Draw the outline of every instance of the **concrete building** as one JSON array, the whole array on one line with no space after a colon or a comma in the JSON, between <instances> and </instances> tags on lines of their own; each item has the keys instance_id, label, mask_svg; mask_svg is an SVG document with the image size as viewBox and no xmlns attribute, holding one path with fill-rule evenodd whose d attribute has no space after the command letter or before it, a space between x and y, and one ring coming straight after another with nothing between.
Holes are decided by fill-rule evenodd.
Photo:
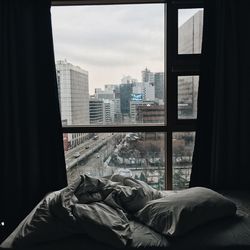
<instances>
[{"instance_id":1,"label":"concrete building","mask_svg":"<svg viewBox=\"0 0 250 250\"><path fill-rule=\"evenodd\" d=\"M150 71L150 70L146 68L146 69L141 72L142 74L142 82L146 82L153 83L154 81L154 73Z\"/></svg>"},{"instance_id":2,"label":"concrete building","mask_svg":"<svg viewBox=\"0 0 250 250\"><path fill-rule=\"evenodd\" d=\"M189 19L183 24L179 27L178 34L179 38L178 45L178 50L179 54L192 54L201 53L202 36L203 22L203 10L199 10ZM196 118L197 114L197 104L199 77L197 76L179 76L178 79L178 117L184 119L191 119Z\"/></svg>"},{"instance_id":3,"label":"concrete building","mask_svg":"<svg viewBox=\"0 0 250 250\"><path fill-rule=\"evenodd\" d=\"M184 119L195 119L197 115L197 105L198 91L198 87L199 77L197 76L181 76L179 77L178 78L178 117Z\"/></svg>"},{"instance_id":4,"label":"concrete building","mask_svg":"<svg viewBox=\"0 0 250 250\"><path fill-rule=\"evenodd\" d=\"M164 73L162 72L156 72L158 73L154 73L154 77L155 91L155 99L164 100L164 92L166 95L165 91L164 82Z\"/></svg>"},{"instance_id":5,"label":"concrete building","mask_svg":"<svg viewBox=\"0 0 250 250\"><path fill-rule=\"evenodd\" d=\"M94 98L97 100L102 100L103 102L103 124L118 123L122 122L121 121L121 113L120 94L120 87L119 85L111 84L106 84L104 90L100 88L96 88Z\"/></svg>"},{"instance_id":6,"label":"concrete building","mask_svg":"<svg viewBox=\"0 0 250 250\"><path fill-rule=\"evenodd\" d=\"M179 27L178 32L178 53L181 54L194 54L201 53L202 34L203 24L203 10L200 10L196 13L189 19L183 24Z\"/></svg>"},{"instance_id":7,"label":"concrete building","mask_svg":"<svg viewBox=\"0 0 250 250\"><path fill-rule=\"evenodd\" d=\"M113 100L109 100L105 99L107 100L103 100L103 110L104 124L110 124L114 122L115 116L115 103L113 98Z\"/></svg>"},{"instance_id":8,"label":"concrete building","mask_svg":"<svg viewBox=\"0 0 250 250\"><path fill-rule=\"evenodd\" d=\"M124 117L129 116L130 112L130 103L131 95L133 92L133 84L131 83L127 83L125 84L121 84L120 87L120 102L121 112L123 116Z\"/></svg>"},{"instance_id":9,"label":"concrete building","mask_svg":"<svg viewBox=\"0 0 250 250\"><path fill-rule=\"evenodd\" d=\"M100 99L108 99L110 100L115 99L115 92L111 89L112 90L108 89L103 90L99 88L98 88L96 89L95 90L95 98Z\"/></svg>"},{"instance_id":10,"label":"concrete building","mask_svg":"<svg viewBox=\"0 0 250 250\"><path fill-rule=\"evenodd\" d=\"M142 100L131 100L130 103L130 117L131 123L137 123L136 119L137 115L137 108L140 104L141 106L143 102Z\"/></svg>"},{"instance_id":11,"label":"concrete building","mask_svg":"<svg viewBox=\"0 0 250 250\"><path fill-rule=\"evenodd\" d=\"M143 91L144 99L146 101L151 101L155 100L155 87L154 82L144 82L143 85L143 89L144 93Z\"/></svg>"},{"instance_id":12,"label":"concrete building","mask_svg":"<svg viewBox=\"0 0 250 250\"><path fill-rule=\"evenodd\" d=\"M141 106L154 105L155 103L156 102L152 101L136 100L131 100L130 103L130 119L132 123L143 123L143 120L139 120L140 114L137 113L141 111L141 109L137 107Z\"/></svg>"},{"instance_id":13,"label":"concrete building","mask_svg":"<svg viewBox=\"0 0 250 250\"><path fill-rule=\"evenodd\" d=\"M56 62L57 81L59 93L59 97L61 116L63 122L67 125L89 125L89 91L88 72L80 67L73 65L65 60L61 60ZM72 148L83 142L87 138L87 134L68 134L68 149Z\"/></svg>"},{"instance_id":14,"label":"concrete building","mask_svg":"<svg viewBox=\"0 0 250 250\"><path fill-rule=\"evenodd\" d=\"M141 94L143 98L143 100L151 101L155 100L155 89L154 82L148 83L150 82L136 82L138 83L134 83L132 89L132 94L139 95Z\"/></svg>"},{"instance_id":15,"label":"concrete building","mask_svg":"<svg viewBox=\"0 0 250 250\"><path fill-rule=\"evenodd\" d=\"M102 125L104 121L103 112L103 100L100 100L95 98L91 98L89 101L89 106L90 124L97 124Z\"/></svg>"},{"instance_id":16,"label":"concrete building","mask_svg":"<svg viewBox=\"0 0 250 250\"><path fill-rule=\"evenodd\" d=\"M165 109L164 105L161 105L145 103L146 104L137 106L137 114L136 121L139 123L164 123L165 117Z\"/></svg>"}]
</instances>

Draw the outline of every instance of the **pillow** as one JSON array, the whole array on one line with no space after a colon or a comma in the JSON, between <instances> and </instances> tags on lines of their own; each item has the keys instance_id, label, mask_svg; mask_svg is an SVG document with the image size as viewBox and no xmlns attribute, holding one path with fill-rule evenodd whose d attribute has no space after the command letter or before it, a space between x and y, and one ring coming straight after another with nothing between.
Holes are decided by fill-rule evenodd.
<instances>
[{"instance_id":1,"label":"pillow","mask_svg":"<svg viewBox=\"0 0 250 250\"><path fill-rule=\"evenodd\" d=\"M153 188L145 182L143 181L138 180L128 177L124 180L124 185L132 187L141 187L143 189L144 193L147 198L147 202L148 201L160 198L163 196L161 192Z\"/></svg>"},{"instance_id":2,"label":"pillow","mask_svg":"<svg viewBox=\"0 0 250 250\"><path fill-rule=\"evenodd\" d=\"M147 198L142 188L140 187L133 187L117 185L115 192L112 193L112 199L113 199L118 202L118 203L126 212L131 213L137 212L139 210L144 207L147 201ZM106 198L104 202L107 203L107 199Z\"/></svg>"},{"instance_id":3,"label":"pillow","mask_svg":"<svg viewBox=\"0 0 250 250\"><path fill-rule=\"evenodd\" d=\"M138 189L142 189L143 190L146 201L148 201L160 198L163 196L161 192L153 188L145 182L129 177L118 175L117 176L116 174L111 177L111 181L119 182L123 185Z\"/></svg>"},{"instance_id":4,"label":"pillow","mask_svg":"<svg viewBox=\"0 0 250 250\"><path fill-rule=\"evenodd\" d=\"M79 229L85 232L92 238L98 241L117 247L122 247L126 246L131 239L131 235L132 233L130 227L129 222L122 210L112 208L104 203L100 202L95 202L90 204L76 204L73 209L73 213L77 220Z\"/></svg>"},{"instance_id":5,"label":"pillow","mask_svg":"<svg viewBox=\"0 0 250 250\"><path fill-rule=\"evenodd\" d=\"M156 231L168 236L180 236L200 225L222 217L234 215L236 212L236 206L233 202L216 192L206 188L196 187L180 191L174 194L155 200L148 202L145 207L136 213L136 218Z\"/></svg>"}]
</instances>

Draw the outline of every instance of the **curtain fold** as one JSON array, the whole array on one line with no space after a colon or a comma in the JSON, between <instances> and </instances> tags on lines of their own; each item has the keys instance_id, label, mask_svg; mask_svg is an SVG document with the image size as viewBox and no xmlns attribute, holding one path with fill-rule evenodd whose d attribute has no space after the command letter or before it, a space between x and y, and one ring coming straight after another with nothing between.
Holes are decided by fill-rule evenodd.
<instances>
[{"instance_id":1,"label":"curtain fold","mask_svg":"<svg viewBox=\"0 0 250 250\"><path fill-rule=\"evenodd\" d=\"M233 0L205 0L203 40L201 62L201 71L198 98L198 105L197 128L193 160L193 166L191 175L190 186L204 186L216 189L250 189L250 165L249 161L250 155L250 87L249 73L250 63L250 52L249 48L250 40L250 22L248 16L248 12L250 5L248 1L241 0L237 1Z\"/></svg>"},{"instance_id":2,"label":"curtain fold","mask_svg":"<svg viewBox=\"0 0 250 250\"><path fill-rule=\"evenodd\" d=\"M0 226L0 242L8 235L46 193L59 189L67 185L61 125L54 58L50 10L50 0L0 0L0 30L1 34L0 45L0 99L1 115L0 128L1 138L0 143L1 147L0 154L0 179L1 204L0 222L4 222L4 226Z\"/></svg>"}]
</instances>

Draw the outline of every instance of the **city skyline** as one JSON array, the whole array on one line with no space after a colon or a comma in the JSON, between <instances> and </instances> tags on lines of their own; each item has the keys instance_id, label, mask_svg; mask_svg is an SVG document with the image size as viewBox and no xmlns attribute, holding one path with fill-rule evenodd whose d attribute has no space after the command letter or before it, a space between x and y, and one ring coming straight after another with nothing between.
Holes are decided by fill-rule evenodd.
<instances>
[{"instance_id":1,"label":"city skyline","mask_svg":"<svg viewBox=\"0 0 250 250\"><path fill-rule=\"evenodd\" d=\"M90 94L94 94L94 88L103 88L105 84L119 84L122 77L130 75L139 80L142 70L147 67L156 72L164 72L164 4L148 4L146 5L126 5L96 6L58 7L52 7L52 16L53 32L56 60L63 60L66 58L71 64L78 65L89 72L89 83Z\"/></svg>"},{"instance_id":2,"label":"city skyline","mask_svg":"<svg viewBox=\"0 0 250 250\"><path fill-rule=\"evenodd\" d=\"M105 84L119 84L122 77L130 75L139 80L142 68L149 68L154 72L164 72L164 4L136 4L134 5L122 5L90 6L52 7L51 11L52 15L52 20L55 54L56 60L62 60L67 59L71 64L78 65L89 72L89 86L90 94L94 94L94 88L103 88ZM186 22L192 16L200 9L190 9L188 10L182 10L179 16L179 26Z\"/></svg>"},{"instance_id":3,"label":"city skyline","mask_svg":"<svg viewBox=\"0 0 250 250\"><path fill-rule=\"evenodd\" d=\"M107 73L113 71L106 76L101 75L98 66L95 72L91 72L91 64L87 66L77 63L70 57L65 56L68 60L56 60L58 88L63 125L80 125L87 124L99 126L125 124L163 124L166 120L164 81L164 69L154 68L135 52L134 61L130 60L131 71L122 60L116 65L116 61L111 60L112 54L106 53L105 46L98 45L104 55L96 58L94 53L92 59L98 59L92 62L100 67ZM150 184L160 189L165 185L163 177L165 160L164 134L158 133L139 133L105 133L96 135L95 133L67 133L63 135L66 163L70 180L74 178L82 172L95 176L109 175L120 171L129 170L125 173L138 179L145 180ZM188 184L190 175L194 140L194 133L173 133L173 188L185 188ZM179 18L178 53L200 53L202 34L202 11L198 11L181 24ZM178 119L196 119L198 86L199 76L178 76ZM104 40L97 41L93 40L95 46L102 42L113 41L109 33ZM99 76L102 81L99 85L90 78L92 74ZM147 53L151 56L156 56L156 47ZM85 63L89 59L87 55L83 57L79 52L79 56ZM138 39L127 39L137 46ZM162 68L164 59L162 53L160 63ZM135 47L137 51L145 53L144 48L140 51L139 47ZM112 44L112 48L116 53L118 49ZM69 51L74 57L74 53L70 49ZM124 33L122 39L127 38ZM82 118L83 114L89 118ZM121 48L127 41L121 44ZM56 50L56 56L60 58ZM181 15L187 13L185 10ZM149 37L153 39L152 33ZM125 47L123 52L127 53ZM135 19L130 22L135 23ZM75 165L77 170L73 170Z\"/></svg>"}]
</instances>

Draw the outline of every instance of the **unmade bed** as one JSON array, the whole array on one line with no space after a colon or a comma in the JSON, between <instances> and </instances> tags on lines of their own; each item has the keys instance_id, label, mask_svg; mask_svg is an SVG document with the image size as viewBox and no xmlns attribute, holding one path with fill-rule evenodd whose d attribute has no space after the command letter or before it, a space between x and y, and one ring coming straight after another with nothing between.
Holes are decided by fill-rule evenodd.
<instances>
[{"instance_id":1,"label":"unmade bed","mask_svg":"<svg viewBox=\"0 0 250 250\"><path fill-rule=\"evenodd\" d=\"M94 178L84 175L71 185L61 190L48 194L19 225L9 237L2 243L1 248L14 249L34 249L38 250L47 249L97 250L134 249L163 249L167 250L190 249L214 249L250 249L250 191L220 191L221 195L211 190L199 187L181 191L157 191L141 181L120 176L113 176L109 179L103 178Z\"/></svg>"}]
</instances>

